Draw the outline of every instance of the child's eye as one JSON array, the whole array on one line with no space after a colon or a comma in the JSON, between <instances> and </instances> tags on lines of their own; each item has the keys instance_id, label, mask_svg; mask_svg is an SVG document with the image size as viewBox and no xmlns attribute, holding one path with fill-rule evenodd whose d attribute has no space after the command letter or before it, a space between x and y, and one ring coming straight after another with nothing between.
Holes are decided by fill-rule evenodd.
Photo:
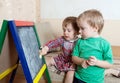
<instances>
[{"instance_id":1,"label":"child's eye","mask_svg":"<svg viewBox=\"0 0 120 83\"><path fill-rule=\"evenodd\" d=\"M65 31L70 32L72 31L68 29L63 29L63 32L67 32Z\"/></svg>"},{"instance_id":2,"label":"child's eye","mask_svg":"<svg viewBox=\"0 0 120 83\"><path fill-rule=\"evenodd\" d=\"M81 30L84 30L84 28L81 28Z\"/></svg>"},{"instance_id":3,"label":"child's eye","mask_svg":"<svg viewBox=\"0 0 120 83\"><path fill-rule=\"evenodd\" d=\"M68 30L68 32L71 32L71 30Z\"/></svg>"}]
</instances>

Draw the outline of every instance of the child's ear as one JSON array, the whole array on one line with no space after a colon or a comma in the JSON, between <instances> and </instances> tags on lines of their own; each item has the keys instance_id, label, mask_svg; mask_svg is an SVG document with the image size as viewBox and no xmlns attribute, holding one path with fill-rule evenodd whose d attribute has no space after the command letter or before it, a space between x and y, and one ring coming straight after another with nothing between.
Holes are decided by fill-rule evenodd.
<instances>
[{"instance_id":1,"label":"child's ear","mask_svg":"<svg viewBox=\"0 0 120 83\"><path fill-rule=\"evenodd\" d=\"M75 37L77 34L77 32L75 32L74 35Z\"/></svg>"},{"instance_id":2,"label":"child's ear","mask_svg":"<svg viewBox=\"0 0 120 83\"><path fill-rule=\"evenodd\" d=\"M81 34L77 31L76 30L74 34L75 36Z\"/></svg>"}]
</instances>

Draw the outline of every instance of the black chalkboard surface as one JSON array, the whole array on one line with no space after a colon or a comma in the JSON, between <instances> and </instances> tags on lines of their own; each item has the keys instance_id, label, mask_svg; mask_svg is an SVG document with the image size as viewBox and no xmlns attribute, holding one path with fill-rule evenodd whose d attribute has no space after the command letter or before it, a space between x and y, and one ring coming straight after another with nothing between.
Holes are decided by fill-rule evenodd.
<instances>
[{"instance_id":1,"label":"black chalkboard surface","mask_svg":"<svg viewBox=\"0 0 120 83\"><path fill-rule=\"evenodd\" d=\"M37 39L35 34L34 31L33 27L17 27L18 31L18 32L22 46L25 56L28 66L29 69L33 80L43 65L43 61L41 59L40 61L39 54L39 47Z\"/></svg>"},{"instance_id":2,"label":"black chalkboard surface","mask_svg":"<svg viewBox=\"0 0 120 83\"><path fill-rule=\"evenodd\" d=\"M33 22L17 21L9 21L9 24L10 30L12 34L16 47L19 57L21 63L26 79L28 83L38 83L38 82L40 78L44 72L46 69L47 71L47 67L44 60L44 56L43 58L39 58L39 51L40 45L38 37L36 31L35 27ZM48 71L46 72L49 79L48 83L49 82L51 83L51 82L50 78L48 72Z\"/></svg>"}]
</instances>

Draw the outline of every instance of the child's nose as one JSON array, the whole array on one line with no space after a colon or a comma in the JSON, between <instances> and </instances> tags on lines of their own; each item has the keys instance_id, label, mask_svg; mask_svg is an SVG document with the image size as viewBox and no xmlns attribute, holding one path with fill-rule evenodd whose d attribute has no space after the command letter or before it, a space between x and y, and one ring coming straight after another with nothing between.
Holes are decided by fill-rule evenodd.
<instances>
[{"instance_id":1,"label":"child's nose","mask_svg":"<svg viewBox=\"0 0 120 83\"><path fill-rule=\"evenodd\" d=\"M66 31L63 33L67 34L69 32Z\"/></svg>"},{"instance_id":2,"label":"child's nose","mask_svg":"<svg viewBox=\"0 0 120 83\"><path fill-rule=\"evenodd\" d=\"M79 34L81 34L81 30L79 30Z\"/></svg>"}]
</instances>

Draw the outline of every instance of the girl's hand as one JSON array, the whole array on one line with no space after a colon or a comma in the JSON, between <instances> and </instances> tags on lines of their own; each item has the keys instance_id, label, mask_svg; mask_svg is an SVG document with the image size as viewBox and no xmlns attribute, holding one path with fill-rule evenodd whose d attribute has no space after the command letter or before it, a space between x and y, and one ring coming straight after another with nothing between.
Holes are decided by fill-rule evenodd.
<instances>
[{"instance_id":1,"label":"girl's hand","mask_svg":"<svg viewBox=\"0 0 120 83\"><path fill-rule=\"evenodd\" d=\"M97 59L95 56L90 56L89 60L87 60L87 63L92 66L95 66L96 65L98 60Z\"/></svg>"},{"instance_id":2,"label":"girl's hand","mask_svg":"<svg viewBox=\"0 0 120 83\"><path fill-rule=\"evenodd\" d=\"M47 46L46 46L41 49L43 50L40 50L40 55L43 55L47 54L47 53L49 49Z\"/></svg>"}]
</instances>

